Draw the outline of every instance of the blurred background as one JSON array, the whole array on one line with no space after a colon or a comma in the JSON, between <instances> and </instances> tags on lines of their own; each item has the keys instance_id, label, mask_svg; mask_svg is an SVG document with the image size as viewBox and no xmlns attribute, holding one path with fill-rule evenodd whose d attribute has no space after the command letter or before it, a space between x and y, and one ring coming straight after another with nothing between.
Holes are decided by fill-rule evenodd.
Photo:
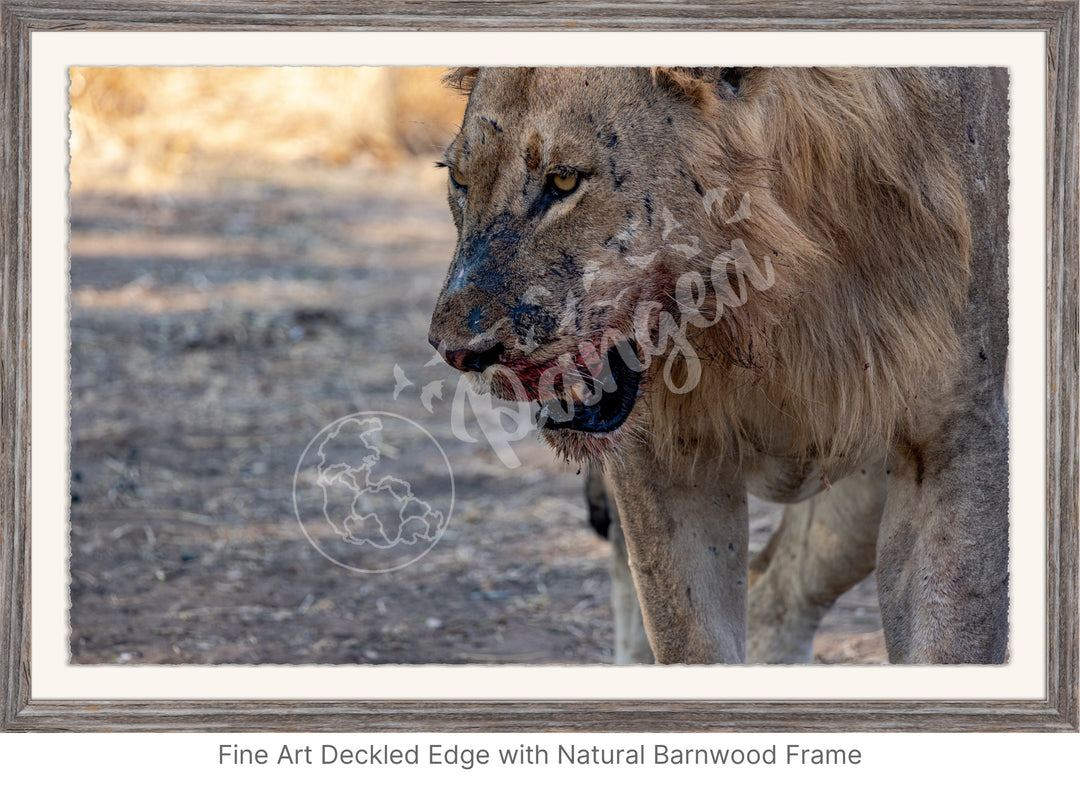
<instances>
[{"instance_id":1,"label":"blurred background","mask_svg":"<svg viewBox=\"0 0 1080 787\"><path fill-rule=\"evenodd\" d=\"M71 432L71 658L74 663L598 663L612 660L607 546L587 526L580 468L557 461L532 435L512 445L517 468L499 461L466 404L464 424L451 425L459 375L434 359L426 338L431 311L453 251L454 231L446 205L444 173L433 166L459 125L465 100L443 86L438 68L76 68L70 72ZM358 412L384 412L377 455L447 522L411 562L391 560L389 550L342 541L343 521L319 521L313 459L346 415ZM884 653L872 580L841 599L818 638L818 659L827 662L883 661ZM753 542L762 545L775 521L776 509L754 502ZM368 448L353 435L345 453Z\"/></svg>"}]
</instances>

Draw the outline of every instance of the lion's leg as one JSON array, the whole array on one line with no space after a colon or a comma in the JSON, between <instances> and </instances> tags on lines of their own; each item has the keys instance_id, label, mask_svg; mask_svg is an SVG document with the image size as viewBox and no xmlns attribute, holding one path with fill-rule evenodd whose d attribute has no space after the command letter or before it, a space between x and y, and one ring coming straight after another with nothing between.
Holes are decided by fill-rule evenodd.
<instances>
[{"instance_id":1,"label":"lion's leg","mask_svg":"<svg viewBox=\"0 0 1080 787\"><path fill-rule=\"evenodd\" d=\"M629 559L624 535L616 513L609 531L614 553L612 567L612 598L615 632L615 664L653 663L653 656L645 630L637 595L629 565Z\"/></svg>"},{"instance_id":2,"label":"lion's leg","mask_svg":"<svg viewBox=\"0 0 1080 787\"><path fill-rule=\"evenodd\" d=\"M646 448L640 448L637 455L612 464L607 474L617 503L631 569L649 641L658 663L738 663L745 659L748 518L745 485L734 467L728 472L673 472L664 468Z\"/></svg>"},{"instance_id":3,"label":"lion's leg","mask_svg":"<svg viewBox=\"0 0 1080 787\"><path fill-rule=\"evenodd\" d=\"M873 571L876 559L875 547L885 499L885 475L881 468L865 468L856 472L806 501L786 506L780 526L765 549L751 563L751 576L759 575L749 592L747 659L752 662L783 663L807 663L812 660L814 635L822 618L838 597Z\"/></svg>"},{"instance_id":4,"label":"lion's leg","mask_svg":"<svg viewBox=\"0 0 1080 787\"><path fill-rule=\"evenodd\" d=\"M613 549L611 577L612 583L612 600L615 635L615 664L649 663L653 661L628 563L628 555L615 504L610 495L602 471L597 465L589 464L586 469L586 496L590 524L602 536L611 542Z\"/></svg>"},{"instance_id":5,"label":"lion's leg","mask_svg":"<svg viewBox=\"0 0 1080 787\"><path fill-rule=\"evenodd\" d=\"M972 408L954 419L932 445L904 444L889 463L888 494L878 546L878 583L886 643L892 663L1003 663L1007 646L1008 566L1008 441L1003 407Z\"/></svg>"}]
</instances>

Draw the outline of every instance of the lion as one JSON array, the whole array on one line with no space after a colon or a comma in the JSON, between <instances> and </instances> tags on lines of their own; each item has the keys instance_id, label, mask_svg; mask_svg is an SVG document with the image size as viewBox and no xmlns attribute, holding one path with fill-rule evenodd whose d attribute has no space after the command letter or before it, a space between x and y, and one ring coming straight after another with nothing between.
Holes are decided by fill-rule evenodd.
<instances>
[{"instance_id":1,"label":"lion","mask_svg":"<svg viewBox=\"0 0 1080 787\"><path fill-rule=\"evenodd\" d=\"M539 433L564 460L595 466L614 501L613 535L636 593L630 598L616 568L617 659L677 663L797 662L810 660L816 623L840 593L876 569L889 660L898 663L1000 663L1006 659L1008 625L1007 210L1007 71L989 68L672 68L489 68L456 70L448 80L469 96L462 127L439 163L448 170L448 201L458 232L456 250L432 317L429 342L477 387L503 399L536 402ZM788 505L779 530L751 566L748 545L747 494Z\"/></svg>"}]
</instances>

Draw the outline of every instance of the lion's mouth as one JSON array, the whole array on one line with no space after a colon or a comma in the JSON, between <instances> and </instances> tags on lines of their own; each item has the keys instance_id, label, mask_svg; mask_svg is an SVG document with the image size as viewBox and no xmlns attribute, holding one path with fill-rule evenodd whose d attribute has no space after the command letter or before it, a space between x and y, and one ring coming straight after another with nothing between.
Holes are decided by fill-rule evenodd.
<instances>
[{"instance_id":1,"label":"lion's mouth","mask_svg":"<svg viewBox=\"0 0 1080 787\"><path fill-rule=\"evenodd\" d=\"M594 386L576 385L564 391L565 397L542 401L537 416L537 427L542 430L571 430L589 433L608 433L617 429L626 421L637 400L642 373L640 369L632 368L623 357L628 355L633 361L633 366L639 366L633 344L614 346L605 357L602 373L594 379Z\"/></svg>"}]
</instances>

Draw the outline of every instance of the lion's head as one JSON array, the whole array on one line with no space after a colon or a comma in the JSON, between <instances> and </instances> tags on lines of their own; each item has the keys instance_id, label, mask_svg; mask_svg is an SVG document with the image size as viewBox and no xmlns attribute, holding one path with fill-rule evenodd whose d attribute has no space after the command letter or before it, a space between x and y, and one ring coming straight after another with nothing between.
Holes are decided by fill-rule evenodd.
<instances>
[{"instance_id":1,"label":"lion's head","mask_svg":"<svg viewBox=\"0 0 1080 787\"><path fill-rule=\"evenodd\" d=\"M607 68L461 69L449 79L470 94L462 128L445 153L449 203L458 231L457 248L433 315L429 340L450 364L499 398L538 401L540 432L565 458L602 458L635 431L695 430L738 439L771 430L779 419L788 438L819 454L845 450L844 442L895 427L897 404L954 342L949 320L966 287L966 217L955 193L955 177L931 140L915 132L902 138L921 141L917 151L881 143L889 128L923 122L885 76L803 69L777 76L768 70ZM859 427L838 429L836 406L842 400ZM913 298L912 288L929 282L934 288ZM692 392L695 405L670 398ZM881 415L879 395L892 396Z\"/></svg>"},{"instance_id":2,"label":"lion's head","mask_svg":"<svg viewBox=\"0 0 1080 787\"><path fill-rule=\"evenodd\" d=\"M702 115L723 95L695 95L696 86L675 81L675 73L641 69L519 69L460 71L453 79L469 82L470 96L463 125L441 163L448 169L449 204L458 230L458 245L432 320L430 340L450 363L502 398L535 400L540 403L540 426L547 439L565 454L576 458L601 453L642 414L636 406L655 373L652 359L682 343L689 353L685 332L662 335L662 323L686 321L676 302L678 276L703 262L721 238L702 238L694 227L710 209L729 218L739 210L736 190L723 187L723 173L715 172L707 183L698 178L694 146L685 142L702 124ZM714 85L733 92L730 82Z\"/></svg>"}]
</instances>

